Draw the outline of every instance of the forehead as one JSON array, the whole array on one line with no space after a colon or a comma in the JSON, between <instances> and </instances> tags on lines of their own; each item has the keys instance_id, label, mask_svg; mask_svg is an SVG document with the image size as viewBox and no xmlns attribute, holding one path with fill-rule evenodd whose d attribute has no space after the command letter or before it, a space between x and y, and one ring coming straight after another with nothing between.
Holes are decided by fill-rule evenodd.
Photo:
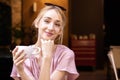
<instances>
[{"instance_id":1,"label":"forehead","mask_svg":"<svg viewBox=\"0 0 120 80\"><path fill-rule=\"evenodd\" d=\"M49 10L43 15L43 19L44 17L48 17L52 19L61 21L62 19L60 14L56 11L52 9L53 10Z\"/></svg>"}]
</instances>

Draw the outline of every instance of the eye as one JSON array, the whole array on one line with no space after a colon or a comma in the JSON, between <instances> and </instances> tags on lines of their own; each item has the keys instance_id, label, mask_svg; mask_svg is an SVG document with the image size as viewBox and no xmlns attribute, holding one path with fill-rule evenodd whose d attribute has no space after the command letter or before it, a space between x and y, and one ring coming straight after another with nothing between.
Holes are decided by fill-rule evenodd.
<instances>
[{"instance_id":1,"label":"eye","mask_svg":"<svg viewBox=\"0 0 120 80\"><path fill-rule=\"evenodd\" d=\"M62 25L60 21L56 21L55 24L58 28L59 27Z\"/></svg>"},{"instance_id":2,"label":"eye","mask_svg":"<svg viewBox=\"0 0 120 80\"><path fill-rule=\"evenodd\" d=\"M50 21L48 20L44 20L45 23L50 23Z\"/></svg>"},{"instance_id":3,"label":"eye","mask_svg":"<svg viewBox=\"0 0 120 80\"><path fill-rule=\"evenodd\" d=\"M62 26L58 23L54 24L59 27Z\"/></svg>"}]
</instances>

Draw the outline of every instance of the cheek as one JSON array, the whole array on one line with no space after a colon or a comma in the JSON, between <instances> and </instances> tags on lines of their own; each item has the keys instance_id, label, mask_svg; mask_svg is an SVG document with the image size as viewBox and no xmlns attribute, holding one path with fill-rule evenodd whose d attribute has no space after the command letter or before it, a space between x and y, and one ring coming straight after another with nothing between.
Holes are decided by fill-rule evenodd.
<instances>
[{"instance_id":1,"label":"cheek","mask_svg":"<svg viewBox=\"0 0 120 80\"><path fill-rule=\"evenodd\" d=\"M62 30L63 29L58 29L57 28L56 33L61 34Z\"/></svg>"},{"instance_id":2,"label":"cheek","mask_svg":"<svg viewBox=\"0 0 120 80\"><path fill-rule=\"evenodd\" d=\"M46 26L42 23L38 25L39 30L46 28L44 27Z\"/></svg>"},{"instance_id":3,"label":"cheek","mask_svg":"<svg viewBox=\"0 0 120 80\"><path fill-rule=\"evenodd\" d=\"M44 27L44 24L42 20L40 20L38 24L38 28L40 28Z\"/></svg>"}]
</instances>

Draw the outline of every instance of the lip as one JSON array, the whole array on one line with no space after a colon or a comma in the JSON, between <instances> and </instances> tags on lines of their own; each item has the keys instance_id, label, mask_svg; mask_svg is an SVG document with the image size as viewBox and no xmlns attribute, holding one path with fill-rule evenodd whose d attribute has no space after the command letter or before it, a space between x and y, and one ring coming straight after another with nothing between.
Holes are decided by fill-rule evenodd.
<instances>
[{"instance_id":1,"label":"lip","mask_svg":"<svg viewBox=\"0 0 120 80\"><path fill-rule=\"evenodd\" d=\"M47 36L52 36L54 34L50 32L45 32Z\"/></svg>"}]
</instances>

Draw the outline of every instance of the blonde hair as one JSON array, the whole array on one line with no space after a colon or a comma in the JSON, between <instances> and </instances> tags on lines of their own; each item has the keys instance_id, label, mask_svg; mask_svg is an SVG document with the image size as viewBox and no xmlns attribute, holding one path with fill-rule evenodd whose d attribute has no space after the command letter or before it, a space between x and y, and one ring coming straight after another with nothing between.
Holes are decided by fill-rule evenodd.
<instances>
[{"instance_id":1,"label":"blonde hair","mask_svg":"<svg viewBox=\"0 0 120 80\"><path fill-rule=\"evenodd\" d=\"M38 25L38 24L43 16L48 10L52 10L53 9L61 16L62 20L62 27L63 25L62 30L62 34L58 36L55 40L55 43L59 44L58 43L62 44L63 40L63 33L64 27L66 23L66 18L65 14L59 7L55 6L45 6L40 12L36 18L33 23L33 26L37 27Z\"/></svg>"}]
</instances>

